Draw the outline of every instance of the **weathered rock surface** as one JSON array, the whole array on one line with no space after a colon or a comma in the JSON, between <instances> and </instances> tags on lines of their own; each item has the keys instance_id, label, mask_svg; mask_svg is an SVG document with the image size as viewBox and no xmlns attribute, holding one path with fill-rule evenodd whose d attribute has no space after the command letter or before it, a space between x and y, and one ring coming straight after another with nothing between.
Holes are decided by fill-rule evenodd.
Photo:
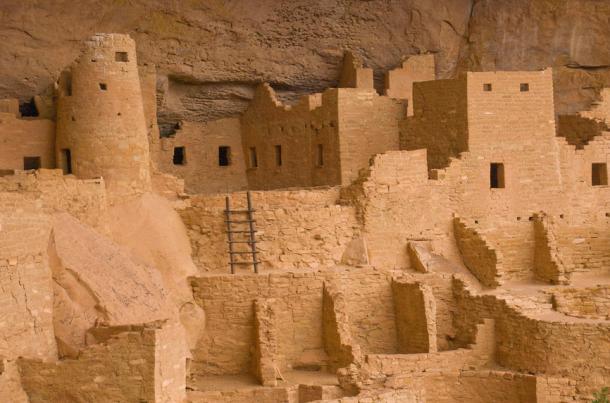
<instances>
[{"instance_id":1,"label":"weathered rock surface","mask_svg":"<svg viewBox=\"0 0 610 403\"><path fill-rule=\"evenodd\" d=\"M366 1L328 0L279 2L270 0L242 0L194 2L168 2L160 0L110 0L102 2L83 0L76 5L70 1L39 2L32 0L3 0L0 10L0 97L17 96L24 100L44 90L57 78L60 69L78 57L81 41L95 32L127 32L138 42L140 62L157 64L161 73L159 82L160 124L167 124L178 119L207 120L235 114L243 110L252 96L255 83L268 80L285 99L336 85L343 49L354 50L375 72L379 88L383 71L398 66L403 55L425 52L436 53L439 77L453 76L458 70L534 69L552 65L555 69L558 112L571 111L588 105L602 85L610 85L610 52L607 41L610 34L610 2L597 0L374 0Z\"/></svg>"}]
</instances>

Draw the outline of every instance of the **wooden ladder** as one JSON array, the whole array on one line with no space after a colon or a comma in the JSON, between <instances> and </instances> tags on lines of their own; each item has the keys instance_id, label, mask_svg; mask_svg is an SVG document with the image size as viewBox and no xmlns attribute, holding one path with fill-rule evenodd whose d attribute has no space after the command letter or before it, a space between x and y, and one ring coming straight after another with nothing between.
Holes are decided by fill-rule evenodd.
<instances>
[{"instance_id":1,"label":"wooden ladder","mask_svg":"<svg viewBox=\"0 0 610 403\"><path fill-rule=\"evenodd\" d=\"M256 235L255 221L253 213L255 212L252 206L251 192L247 191L247 209L243 210L232 210L230 196L226 196L225 220L227 228L227 234L229 249L229 259L231 274L235 274L235 267L239 265L252 265L255 273L258 273L258 264L261 263L257 260ZM235 246L241 244L247 244L250 250L235 250ZM236 256L241 256L243 255L250 256L252 260L235 260ZM234 214L238 215L237 220L233 216ZM242 227L247 224L247 229Z\"/></svg>"}]
</instances>

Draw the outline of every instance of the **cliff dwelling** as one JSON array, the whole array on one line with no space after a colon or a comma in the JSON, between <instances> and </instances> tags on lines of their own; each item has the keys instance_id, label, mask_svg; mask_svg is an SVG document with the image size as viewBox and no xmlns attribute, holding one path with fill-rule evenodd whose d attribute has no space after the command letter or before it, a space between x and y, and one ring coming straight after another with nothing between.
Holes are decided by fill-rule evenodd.
<instances>
[{"instance_id":1,"label":"cliff dwelling","mask_svg":"<svg viewBox=\"0 0 610 403\"><path fill-rule=\"evenodd\" d=\"M610 75L602 76L610 63L594 62L598 88L571 98L563 67L553 63L527 68L478 65L447 66L447 49L412 47L373 62L367 41L355 45L355 35L339 47L329 33L326 65L311 67L320 74L314 86L288 84L294 65L240 81L211 68L221 42L198 43L198 59L187 49L194 22L169 23L159 11L155 26L142 19L116 33L87 33L61 51L43 74L23 65L33 81L0 80L0 335L0 402L262 403L471 402L608 402L610 377ZM205 27L218 30L241 3L188 8L194 19L215 16ZM280 14L279 33L288 25L296 42L302 22L315 10L293 6L289 14ZM225 48L227 63L241 63L240 75L262 60L240 48L240 60L231 59L231 47ZM249 18L268 18L272 6L263 1ZM470 6L470 25L485 11L480 1ZM124 16L136 16L134 5L117 2L107 12L123 7ZM601 4L592 12L584 0L584 12L610 17L610 8ZM276 36L269 47L293 46ZM375 0L380 13L403 12L401 6L387 11ZM375 14L371 8L358 8L359 16ZM268 63L282 63L270 49ZM259 29L271 38L266 19ZM608 48L608 34L597 41ZM236 28L235 49L243 32ZM159 47L149 40L157 31ZM178 54L186 62L173 65ZM475 25L467 33L476 38Z\"/></svg>"}]
</instances>

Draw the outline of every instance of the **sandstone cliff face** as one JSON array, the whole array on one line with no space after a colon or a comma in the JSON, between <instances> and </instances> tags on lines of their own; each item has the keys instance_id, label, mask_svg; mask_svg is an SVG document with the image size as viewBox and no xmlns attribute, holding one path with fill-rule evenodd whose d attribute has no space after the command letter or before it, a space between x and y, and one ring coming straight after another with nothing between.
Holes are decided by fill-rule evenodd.
<instances>
[{"instance_id":1,"label":"sandstone cliff face","mask_svg":"<svg viewBox=\"0 0 610 403\"><path fill-rule=\"evenodd\" d=\"M269 81L282 98L290 100L303 93L317 91L336 85L344 48L355 51L374 69L379 88L383 72L400 64L402 56L429 51L436 55L438 77L450 77L463 70L534 69L550 65L555 67L558 112L565 112L588 106L601 86L610 84L610 2L602 0L321 0L278 1L274 0L228 0L190 1L140 0L72 1L3 0L0 11L0 98L15 96L26 99L49 88L62 68L79 56L81 40L96 32L127 32L137 41L140 62L157 64L160 75L159 83L160 123L165 124L179 119L208 120L233 115L243 110L251 98L256 82Z\"/></svg>"}]
</instances>

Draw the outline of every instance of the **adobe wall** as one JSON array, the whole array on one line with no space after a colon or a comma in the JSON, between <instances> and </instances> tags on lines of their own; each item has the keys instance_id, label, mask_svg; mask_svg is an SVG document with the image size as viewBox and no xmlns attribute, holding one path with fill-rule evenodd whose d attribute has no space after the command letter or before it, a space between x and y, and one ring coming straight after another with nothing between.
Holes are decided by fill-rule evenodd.
<instances>
[{"instance_id":1,"label":"adobe wall","mask_svg":"<svg viewBox=\"0 0 610 403\"><path fill-rule=\"evenodd\" d=\"M338 87L341 88L363 88L374 89L374 78L373 69L364 67L361 59L356 57L351 51L345 51Z\"/></svg>"},{"instance_id":2,"label":"adobe wall","mask_svg":"<svg viewBox=\"0 0 610 403\"><path fill-rule=\"evenodd\" d=\"M275 268L284 270L312 268L335 265L340 262L347 246L360 232L353 207L337 205L339 189L335 188L321 188L309 190L252 192L252 198L256 223L258 256L263 270ZM225 217L225 196L205 196L201 195L190 198L190 206L179 212L191 239L193 260L201 272L229 273L229 261ZM246 193L231 193L231 204L234 209L245 208ZM242 270L250 272L253 268L244 266ZM246 246L240 246L237 250L241 250Z\"/></svg>"},{"instance_id":3,"label":"adobe wall","mask_svg":"<svg viewBox=\"0 0 610 403\"><path fill-rule=\"evenodd\" d=\"M399 149L399 122L406 114L406 107L404 102L387 97L379 96L375 90L370 90L343 88L337 90L338 104L338 122L339 152L341 175L341 184L348 185L358 177L359 171L367 166L371 158L376 154Z\"/></svg>"},{"instance_id":4,"label":"adobe wall","mask_svg":"<svg viewBox=\"0 0 610 403\"><path fill-rule=\"evenodd\" d=\"M435 80L435 62L433 53L428 55L414 55L403 61L401 67L386 72L384 85L385 89L385 95L392 98L403 99L407 101L407 115L412 116L414 112L413 103L413 84L416 82Z\"/></svg>"},{"instance_id":5,"label":"adobe wall","mask_svg":"<svg viewBox=\"0 0 610 403\"><path fill-rule=\"evenodd\" d=\"M89 179L103 177L112 200L150 190L150 159L146 120L137 63L135 43L128 35L110 34L100 34L90 38L81 57L70 69L63 72L60 78L58 97L56 157L60 167L66 167L65 149L70 149L72 171L78 178Z\"/></svg>"},{"instance_id":6,"label":"adobe wall","mask_svg":"<svg viewBox=\"0 0 610 403\"><path fill-rule=\"evenodd\" d=\"M244 149L242 145L240 120L236 118L229 118L204 123L183 121L174 135L158 139L158 148L153 153L152 159L158 170L162 172L171 174L184 180L185 190L190 194L213 193L223 193L244 190L248 187L246 175ZM219 166L219 146L230 146L230 166ZM173 164L174 147L184 147L185 153L184 165Z\"/></svg>"},{"instance_id":7,"label":"adobe wall","mask_svg":"<svg viewBox=\"0 0 610 403\"><path fill-rule=\"evenodd\" d=\"M295 106L285 106L278 101L273 90L265 83L257 88L254 99L241 118L243 151L246 160L248 187L255 190L326 185L335 185L340 183L339 145L337 136L338 124L337 99L338 89L330 89L321 94L315 94L304 97ZM275 146L281 146L282 154L282 165L277 166ZM317 155L319 144L323 147L323 165L319 167ZM258 167L253 167L250 148L256 148Z\"/></svg>"},{"instance_id":8,"label":"adobe wall","mask_svg":"<svg viewBox=\"0 0 610 403\"><path fill-rule=\"evenodd\" d=\"M0 113L0 170L24 170L24 157L40 157L40 168L55 168L55 122L47 119L20 119L11 113Z\"/></svg>"},{"instance_id":9,"label":"adobe wall","mask_svg":"<svg viewBox=\"0 0 610 403\"><path fill-rule=\"evenodd\" d=\"M480 295L461 280L455 280L454 289L457 303L455 321L458 337L463 341L472 337L472 333L477 323L486 318L494 318L496 325L496 357L498 364L515 371L545 374L570 378L576 382L577 392L582 397L590 397L593 391L601 388L610 375L606 364L610 358L610 325L606 322L563 319L543 320L521 314L506 301L490 295ZM597 348L591 349L592 344Z\"/></svg>"},{"instance_id":10,"label":"adobe wall","mask_svg":"<svg viewBox=\"0 0 610 403\"><path fill-rule=\"evenodd\" d=\"M20 357L38 358L44 360L52 360L58 356L53 327L53 292L51 274L48 264L46 253L51 227L48 217L44 215L39 203L20 194L12 192L0 191L0 287L3 291L0 295L0 356L9 359Z\"/></svg>"}]
</instances>

